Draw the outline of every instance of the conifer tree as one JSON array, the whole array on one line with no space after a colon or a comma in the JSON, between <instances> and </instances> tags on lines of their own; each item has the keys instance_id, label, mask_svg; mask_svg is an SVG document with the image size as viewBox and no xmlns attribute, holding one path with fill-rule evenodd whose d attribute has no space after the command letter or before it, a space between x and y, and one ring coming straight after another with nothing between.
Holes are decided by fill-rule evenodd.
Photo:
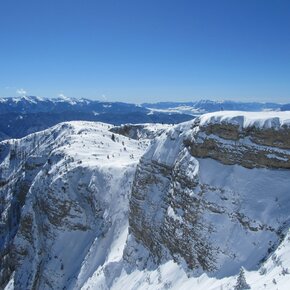
<instances>
[{"instance_id":1,"label":"conifer tree","mask_svg":"<svg viewBox=\"0 0 290 290\"><path fill-rule=\"evenodd\" d=\"M251 289L250 285L246 282L245 273L243 267L241 267L239 274L237 278L237 282L234 288L236 290L240 290Z\"/></svg>"}]
</instances>

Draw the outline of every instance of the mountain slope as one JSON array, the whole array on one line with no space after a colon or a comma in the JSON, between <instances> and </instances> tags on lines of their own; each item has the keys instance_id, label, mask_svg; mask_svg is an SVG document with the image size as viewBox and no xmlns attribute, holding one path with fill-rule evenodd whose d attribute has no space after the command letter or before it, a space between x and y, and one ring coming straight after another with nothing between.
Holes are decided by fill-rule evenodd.
<instances>
[{"instance_id":1,"label":"mountain slope","mask_svg":"<svg viewBox=\"0 0 290 290\"><path fill-rule=\"evenodd\" d=\"M1 179L1 283L2 287L12 278L15 289L48 289L79 288L94 269L103 264L106 259L115 259L122 254L122 247L125 243L127 232L128 197L136 163L147 144L119 136L112 140L112 134L108 131L110 125L98 123L74 122L61 124L42 132L34 134L20 140L5 141L1 143L1 163L0 167Z\"/></svg>"},{"instance_id":2,"label":"mountain slope","mask_svg":"<svg viewBox=\"0 0 290 290\"><path fill-rule=\"evenodd\" d=\"M198 276L205 273L218 279L238 274L241 265L251 271L257 270L273 251L284 239L290 224L289 198L290 178L290 146L288 137L290 132L290 113L264 113L220 112L201 116L194 121L180 125L159 137L142 158L138 166L133 186L130 202L130 211L129 222L132 239L149 250L150 259L158 264L173 260L183 266L184 270ZM143 267L148 269L148 260L147 256L143 260ZM135 254L130 254L130 260L136 260Z\"/></svg>"},{"instance_id":3,"label":"mountain slope","mask_svg":"<svg viewBox=\"0 0 290 290\"><path fill-rule=\"evenodd\" d=\"M141 160L137 168L130 200L129 232L122 260L113 264L109 264L95 272L82 289L233 289L241 266L246 268L246 279L252 289L287 289L290 281L289 203L290 149L287 138L280 138L289 135L290 113L268 113L252 114L240 112L221 112L204 115L194 121L179 125L155 139ZM257 155L256 159L247 153L253 150Z\"/></svg>"},{"instance_id":4,"label":"mountain slope","mask_svg":"<svg viewBox=\"0 0 290 290\"><path fill-rule=\"evenodd\" d=\"M290 281L290 240L289 236L290 206L289 190L290 186L290 116L289 112L248 113L243 112L219 112L200 116L195 120L170 128L153 140L144 154L149 141L129 139L117 134L124 133L122 127L112 134L112 126L100 123L78 122L65 123L22 139L0 142L1 252L1 281L6 290L27 289L233 289L241 266L245 268L245 276L252 289L287 289ZM128 130L135 136L147 136L150 129L149 124L146 128L134 127ZM152 128L154 135L158 128Z\"/></svg>"}]
</instances>

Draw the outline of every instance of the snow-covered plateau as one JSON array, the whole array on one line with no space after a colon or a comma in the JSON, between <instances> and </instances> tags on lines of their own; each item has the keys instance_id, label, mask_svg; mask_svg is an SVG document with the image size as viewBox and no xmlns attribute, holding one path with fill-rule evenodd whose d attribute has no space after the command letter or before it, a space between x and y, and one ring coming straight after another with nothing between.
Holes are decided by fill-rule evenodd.
<instances>
[{"instance_id":1,"label":"snow-covered plateau","mask_svg":"<svg viewBox=\"0 0 290 290\"><path fill-rule=\"evenodd\" d=\"M290 289L290 112L269 112L253 113L224 111L202 115L194 120L174 126L152 125L148 124L114 128L104 123L84 122L67 122L20 139L12 139L0 142L0 289L137 289L245 289L237 287L237 280L241 281L241 271L251 289Z\"/></svg>"}]
</instances>

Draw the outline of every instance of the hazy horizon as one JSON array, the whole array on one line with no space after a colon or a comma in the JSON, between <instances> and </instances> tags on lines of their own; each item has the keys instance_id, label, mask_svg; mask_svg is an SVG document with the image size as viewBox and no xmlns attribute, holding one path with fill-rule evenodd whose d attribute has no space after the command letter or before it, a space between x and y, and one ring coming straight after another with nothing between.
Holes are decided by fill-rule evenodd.
<instances>
[{"instance_id":1,"label":"hazy horizon","mask_svg":"<svg viewBox=\"0 0 290 290\"><path fill-rule=\"evenodd\" d=\"M37 98L42 99L40 98L52 100L55 99L77 99L81 100L81 99L93 101L106 102L119 102L135 104L152 103L185 103L205 101L220 102L231 102L252 103L270 103L283 104L287 104L290 103L288 102L265 101L252 99L252 98L247 100L233 99L227 98L229 99L207 98L203 98L183 99L167 100L165 99L161 101L153 101L135 102L131 102L124 100L110 100L106 98L102 97L101 98L79 97L71 97L63 95L49 97L43 96L30 95L22 94L23 95L7 96L0 96L1 99L26 98Z\"/></svg>"}]
</instances>

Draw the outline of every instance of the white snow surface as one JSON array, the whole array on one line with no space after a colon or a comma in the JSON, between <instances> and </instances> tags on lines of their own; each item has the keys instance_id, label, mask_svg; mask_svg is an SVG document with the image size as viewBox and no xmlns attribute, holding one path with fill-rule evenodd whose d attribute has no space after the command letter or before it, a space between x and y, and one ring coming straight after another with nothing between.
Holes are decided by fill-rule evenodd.
<instances>
[{"instance_id":1,"label":"white snow surface","mask_svg":"<svg viewBox=\"0 0 290 290\"><path fill-rule=\"evenodd\" d=\"M221 111L217 112L205 114L197 118L196 121L202 126L207 126L205 125L224 123L236 125L240 128L255 127L261 129L271 129L269 128L277 129L283 126L290 127L290 111L278 112L271 111L261 112L254 112L232 111Z\"/></svg>"}]
</instances>

